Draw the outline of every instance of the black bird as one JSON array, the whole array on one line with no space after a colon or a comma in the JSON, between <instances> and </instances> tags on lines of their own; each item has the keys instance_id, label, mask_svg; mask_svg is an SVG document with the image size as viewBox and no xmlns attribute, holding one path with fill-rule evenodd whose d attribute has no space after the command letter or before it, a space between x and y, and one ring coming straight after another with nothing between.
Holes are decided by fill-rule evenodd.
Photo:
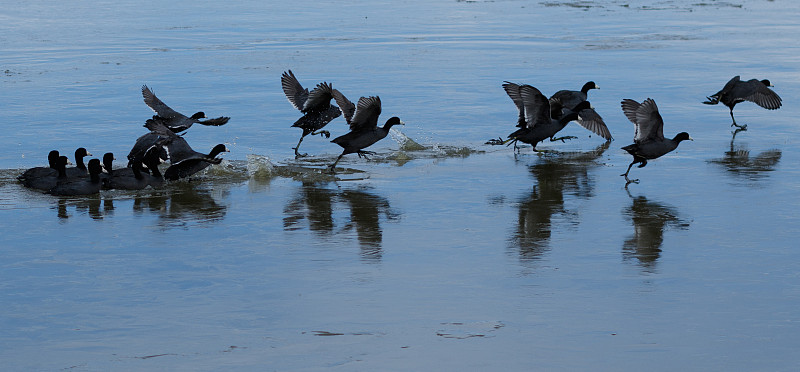
<instances>
[{"instance_id":1,"label":"black bird","mask_svg":"<svg viewBox=\"0 0 800 372\"><path fill-rule=\"evenodd\" d=\"M48 155L48 167L35 167L28 169L18 176L17 179L26 187L37 188L32 186L32 183L41 179L52 176L58 177L57 163L60 155L57 150L51 150Z\"/></svg>"},{"instance_id":2,"label":"black bird","mask_svg":"<svg viewBox=\"0 0 800 372\"><path fill-rule=\"evenodd\" d=\"M561 90L552 95L549 100L552 108L556 104L573 111L580 103L588 100L588 91L591 89L599 89L595 82L590 81L582 86L581 91ZM589 108L578 111L579 116L577 120L580 125L599 135L607 140L611 140L612 136L601 116L592 108Z\"/></svg>"},{"instance_id":3,"label":"black bird","mask_svg":"<svg viewBox=\"0 0 800 372\"><path fill-rule=\"evenodd\" d=\"M63 180L67 178L66 171L66 165L68 164L68 160L66 156L59 156L56 160L53 169L47 168L53 172L35 172L26 176L22 181L24 186L43 191L48 191L57 185L59 180Z\"/></svg>"},{"instance_id":4,"label":"black bird","mask_svg":"<svg viewBox=\"0 0 800 372\"><path fill-rule=\"evenodd\" d=\"M68 177L65 179L61 179L57 182L56 186L49 190L49 194L58 195L70 196L81 195L87 195L99 193L102 184L100 179L100 175L102 172L102 167L99 159L91 159L88 163L89 178L81 177Z\"/></svg>"},{"instance_id":5,"label":"black bird","mask_svg":"<svg viewBox=\"0 0 800 372\"><path fill-rule=\"evenodd\" d=\"M580 111L591 107L588 101L581 102L572 110L562 107L555 101L552 107L549 100L535 87L528 85L520 85L506 81L502 86L519 110L518 125L519 129L509 135L507 140L503 141L493 140L486 143L495 144L504 144L513 143L516 150L518 141L531 144L535 152L538 143L548 138L552 141L571 139L576 137L566 136L557 138L553 137L566 126L570 121L578 119Z\"/></svg>"},{"instance_id":6,"label":"black bird","mask_svg":"<svg viewBox=\"0 0 800 372\"><path fill-rule=\"evenodd\" d=\"M301 111L304 115L295 122L292 126L301 128L303 132L297 145L294 149L296 157L307 156L298 152L300 144L306 135L325 135L326 139L330 137L330 132L321 129L334 119L341 115L340 109L337 106L329 104L332 98L332 85L326 82L320 83L310 92L302 86L294 75L290 69L288 72L284 72L281 77L281 82L283 90L289 102L297 109Z\"/></svg>"},{"instance_id":7,"label":"black bird","mask_svg":"<svg viewBox=\"0 0 800 372\"><path fill-rule=\"evenodd\" d=\"M634 157L627 170L623 175L626 180L626 186L631 183L638 183L638 180L631 180L627 177L631 168L635 163L642 163L637 167L641 168L647 165L647 161L658 158L676 149L682 140L692 140L688 133L684 132L679 133L672 139L663 138L663 120L658 111L655 101L648 97L642 104L630 99L625 99L621 102L622 110L626 116L635 126L634 144L629 145L622 148Z\"/></svg>"},{"instance_id":8,"label":"black bird","mask_svg":"<svg viewBox=\"0 0 800 372\"><path fill-rule=\"evenodd\" d=\"M88 171L86 166L84 163L84 158L87 156L93 156L85 148L81 147L76 150L74 154L76 163L75 167L66 168L67 177L88 177Z\"/></svg>"},{"instance_id":9,"label":"black bird","mask_svg":"<svg viewBox=\"0 0 800 372\"><path fill-rule=\"evenodd\" d=\"M350 132L344 135L338 137L331 141L344 148L343 152L329 168L333 172L337 163L344 155L352 153L357 153L359 157L365 157L369 154L375 154L372 152L363 150L387 136L392 126L405 124L397 117L392 117L386 121L383 127L377 127L378 118L381 113L381 102L379 96L364 97L360 97L357 107L340 92L334 88L332 94L342 113L350 127Z\"/></svg>"},{"instance_id":10,"label":"black bird","mask_svg":"<svg viewBox=\"0 0 800 372\"><path fill-rule=\"evenodd\" d=\"M185 139L171 131L159 121L148 119L145 125L151 132L138 138L128 157L131 167L135 161L145 162L145 155L151 151L160 152L161 147L165 149L171 165L164 173L164 178L171 180L187 177L204 169L211 164L219 164L222 159L215 156L228 151L224 144L219 144L214 147L209 154L200 153L192 149ZM147 168L151 168L150 163Z\"/></svg>"},{"instance_id":11,"label":"black bird","mask_svg":"<svg viewBox=\"0 0 800 372\"><path fill-rule=\"evenodd\" d=\"M142 169L142 162L136 161L129 167L117 169L113 169L113 162L114 158L113 153L106 153L103 157L103 165L107 173L106 177L102 180L104 188L111 189L136 190L143 189L148 186L157 187L163 185L163 178L159 176L157 177L144 172ZM148 152L145 158L150 157L157 156L157 152Z\"/></svg>"},{"instance_id":12,"label":"black bird","mask_svg":"<svg viewBox=\"0 0 800 372\"><path fill-rule=\"evenodd\" d=\"M753 79L746 81L741 81L739 76L735 76L717 93L708 97L708 101L702 102L706 104L714 105L721 102L730 109L730 115L733 121L731 126L735 126L741 130L746 130L747 125L740 125L736 123L733 112L734 106L738 103L746 101L753 102L762 107L770 110L774 110L780 108L782 104L781 98L773 91L768 88L773 86L769 80L761 80Z\"/></svg>"},{"instance_id":13,"label":"black bird","mask_svg":"<svg viewBox=\"0 0 800 372\"><path fill-rule=\"evenodd\" d=\"M146 85L142 85L142 92L144 101L156 114L153 119L159 121L172 131L178 133L186 130L196 123L209 126L220 126L225 124L229 121L230 117L222 117L206 120L199 120L206 118L205 113L201 111L193 114L190 118L172 109L155 96L155 94Z\"/></svg>"}]
</instances>

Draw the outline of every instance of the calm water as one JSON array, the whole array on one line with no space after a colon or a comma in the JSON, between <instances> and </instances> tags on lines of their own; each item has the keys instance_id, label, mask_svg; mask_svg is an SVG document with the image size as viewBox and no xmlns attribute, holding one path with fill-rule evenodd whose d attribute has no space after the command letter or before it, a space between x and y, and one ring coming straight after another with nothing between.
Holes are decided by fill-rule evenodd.
<instances>
[{"instance_id":1,"label":"calm water","mask_svg":"<svg viewBox=\"0 0 800 372\"><path fill-rule=\"evenodd\" d=\"M49 0L4 8L0 19L3 131L0 141L0 357L6 370L134 371L171 370L576 370L794 370L800 361L800 262L796 254L800 228L798 125L800 3L788 0L674 1L481 1L333 2L302 4L94 1L68 5ZM195 180L139 192L110 191L94 197L56 198L21 188L14 178L25 168L42 165L51 148L70 153L82 145L97 156L110 150L123 159L152 112L141 102L142 83L179 112L233 117L225 127L192 127L184 137L200 151L223 141L231 150L225 162ZM295 161L292 150L301 132L288 126L299 116L281 93L279 77L291 68L306 87L326 79L350 97L381 95L384 119L397 114L408 124L372 148L379 153L370 162L349 154L336 177L319 172L341 151L327 140L308 136L301 147L313 157ZM504 80L532 84L548 95L593 80L601 86L589 96L616 139L609 144L572 123L563 133L580 139L540 145L545 155L482 143L513 131L517 111L500 86ZM668 136L687 130L696 140L630 174L642 182L626 189L621 176L631 158L619 148L632 142L633 128L618 108L621 98L657 100ZM747 102L736 107L737 120L750 128L732 138L727 107L700 104L734 75L771 80L785 105L769 112ZM339 118L327 127L336 136L346 131Z\"/></svg>"}]
</instances>

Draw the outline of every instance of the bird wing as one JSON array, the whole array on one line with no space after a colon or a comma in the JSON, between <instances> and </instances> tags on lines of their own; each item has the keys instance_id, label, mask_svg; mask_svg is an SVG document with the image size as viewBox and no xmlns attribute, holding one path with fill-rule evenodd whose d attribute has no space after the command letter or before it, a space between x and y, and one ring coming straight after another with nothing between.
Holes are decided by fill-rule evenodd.
<instances>
[{"instance_id":1,"label":"bird wing","mask_svg":"<svg viewBox=\"0 0 800 372\"><path fill-rule=\"evenodd\" d=\"M147 106L151 108L158 116L165 118L185 118L185 116L172 109L160 100L156 96L148 86L144 85L142 87L142 95Z\"/></svg>"},{"instance_id":2,"label":"bird wing","mask_svg":"<svg viewBox=\"0 0 800 372\"><path fill-rule=\"evenodd\" d=\"M335 101L346 120L346 122L352 126L351 122L356 109L355 105L344 96L341 92L336 89L332 89L332 95Z\"/></svg>"},{"instance_id":3,"label":"bird wing","mask_svg":"<svg viewBox=\"0 0 800 372\"><path fill-rule=\"evenodd\" d=\"M288 71L283 73L281 77L281 82L283 90L289 102L298 110L302 111L309 94L307 89L303 88L290 69Z\"/></svg>"},{"instance_id":4,"label":"bird wing","mask_svg":"<svg viewBox=\"0 0 800 372\"><path fill-rule=\"evenodd\" d=\"M525 111L522 98L520 91L520 85L506 81L502 86L506 93L512 100L517 107L519 111L519 117L517 126L523 128L527 126L525 119Z\"/></svg>"},{"instance_id":5,"label":"bird wing","mask_svg":"<svg viewBox=\"0 0 800 372\"><path fill-rule=\"evenodd\" d=\"M307 99L304 104L302 111L305 112L309 111L329 105L331 99L333 98L332 93L332 85L326 82L322 82L315 87L308 95Z\"/></svg>"},{"instance_id":6,"label":"bird wing","mask_svg":"<svg viewBox=\"0 0 800 372\"><path fill-rule=\"evenodd\" d=\"M601 116L593 109L589 108L589 109L580 110L577 122L579 125L602 137L607 140L613 139L607 126L604 122Z\"/></svg>"},{"instance_id":7,"label":"bird wing","mask_svg":"<svg viewBox=\"0 0 800 372\"><path fill-rule=\"evenodd\" d=\"M764 108L772 110L780 108L782 104L781 99L776 93L759 80L755 79L751 79L745 83L738 85L742 86L746 84L746 91L743 90L741 97L746 100L755 103Z\"/></svg>"},{"instance_id":8,"label":"bird wing","mask_svg":"<svg viewBox=\"0 0 800 372\"><path fill-rule=\"evenodd\" d=\"M635 127L634 142L638 143L646 140L655 139L663 139L663 120L658 111L655 101L648 97L642 104L630 99L624 99L622 102L622 109L627 118L634 123Z\"/></svg>"},{"instance_id":9,"label":"bird wing","mask_svg":"<svg viewBox=\"0 0 800 372\"><path fill-rule=\"evenodd\" d=\"M206 120L201 120L196 121L200 124L208 126L220 126L226 124L230 119L230 117L217 117L219 118L214 118Z\"/></svg>"},{"instance_id":10,"label":"bird wing","mask_svg":"<svg viewBox=\"0 0 800 372\"><path fill-rule=\"evenodd\" d=\"M526 124L528 128L532 128L538 125L549 125L551 121L550 105L548 99L537 89L529 85L522 85L519 90L523 103Z\"/></svg>"},{"instance_id":11,"label":"bird wing","mask_svg":"<svg viewBox=\"0 0 800 372\"><path fill-rule=\"evenodd\" d=\"M362 97L358 100L356 111L350 124L351 131L374 128L377 127L378 118L381 113L381 102L379 96L372 96L368 97Z\"/></svg>"}]
</instances>

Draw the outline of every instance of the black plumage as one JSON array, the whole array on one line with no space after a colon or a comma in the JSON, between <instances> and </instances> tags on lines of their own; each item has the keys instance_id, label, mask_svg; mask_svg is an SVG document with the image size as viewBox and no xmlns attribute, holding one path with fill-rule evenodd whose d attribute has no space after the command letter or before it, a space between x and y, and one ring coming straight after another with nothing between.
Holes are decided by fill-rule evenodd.
<instances>
[{"instance_id":1,"label":"black plumage","mask_svg":"<svg viewBox=\"0 0 800 372\"><path fill-rule=\"evenodd\" d=\"M68 158L65 156L58 156L54 164L54 168L43 168L47 171L29 173L24 178L20 180L25 187L31 188L43 191L48 191L57 185L58 181L67 178L66 171L66 166L68 163ZM54 154L52 150L50 154Z\"/></svg>"},{"instance_id":2,"label":"black plumage","mask_svg":"<svg viewBox=\"0 0 800 372\"><path fill-rule=\"evenodd\" d=\"M114 158L113 153L106 153L103 158L103 165L107 173L103 180L103 187L107 189L138 190L146 188L147 186L156 187L162 186L164 181L160 174L157 176L144 172L142 168L142 162L138 161L134 162L131 167L113 169L113 162ZM157 152L148 152L145 158L146 161L150 157L157 156Z\"/></svg>"},{"instance_id":3,"label":"black plumage","mask_svg":"<svg viewBox=\"0 0 800 372\"><path fill-rule=\"evenodd\" d=\"M138 161L145 163L148 167L157 169L146 162L145 155L152 151L159 153L164 148L171 165L164 173L164 178L171 180L187 177L204 169L211 164L219 164L222 159L215 157L221 153L229 151L224 144L219 144L214 147L209 154L200 153L192 149L185 139L170 130L159 121L148 119L145 125L151 132L138 138L128 157L129 163L132 167L133 162Z\"/></svg>"},{"instance_id":4,"label":"black plumage","mask_svg":"<svg viewBox=\"0 0 800 372\"><path fill-rule=\"evenodd\" d=\"M40 180L45 179L48 177L57 177L58 175L57 165L59 160L60 155L57 150L53 150L48 153L48 167L35 167L28 169L18 176L17 179L26 187L37 188L39 187L34 187L34 183Z\"/></svg>"},{"instance_id":5,"label":"black plumage","mask_svg":"<svg viewBox=\"0 0 800 372\"><path fill-rule=\"evenodd\" d=\"M745 130L747 125L740 125L736 123L733 112L734 106L740 102L749 101L769 110L774 110L781 107L782 101L778 94L768 88L773 86L769 80L761 80L753 79L746 81L742 81L739 76L735 76L717 93L708 97L708 100L702 103L713 105L721 102L729 108L731 117L733 122L730 126L735 126L740 129Z\"/></svg>"},{"instance_id":6,"label":"black plumage","mask_svg":"<svg viewBox=\"0 0 800 372\"><path fill-rule=\"evenodd\" d=\"M199 120L207 118L204 112L200 111L188 117L172 109L164 103L145 85L142 85L142 93L144 101L157 115L153 116L153 120L159 121L167 128L176 133L184 131L191 127L195 123L210 126L220 126L225 124L229 121L230 117L221 117L205 120Z\"/></svg>"},{"instance_id":7,"label":"black plumage","mask_svg":"<svg viewBox=\"0 0 800 372\"><path fill-rule=\"evenodd\" d=\"M505 144L512 142L517 149L517 141L532 144L534 152L538 143L548 138L552 141L571 139L576 137L568 136L557 138L553 137L566 126L570 121L578 119L580 111L592 107L588 101L582 101L573 109L560 106L559 102L551 102L535 87L528 85L520 85L506 81L502 86L519 110L518 125L519 129L509 135L507 140L503 141L489 142L493 144Z\"/></svg>"},{"instance_id":8,"label":"black plumage","mask_svg":"<svg viewBox=\"0 0 800 372\"><path fill-rule=\"evenodd\" d=\"M638 183L638 180L629 180L628 175L631 168L635 163L640 163L639 168L646 166L648 160L656 159L676 149L682 140L692 140L688 133L682 132L671 139L665 138L663 134L663 120L653 99L649 98L640 103L630 99L624 99L621 103L623 113L635 126L634 144L629 145L622 148L633 156L633 160L628 167L626 172L620 176L625 176L626 184Z\"/></svg>"},{"instance_id":9,"label":"black plumage","mask_svg":"<svg viewBox=\"0 0 800 372\"><path fill-rule=\"evenodd\" d=\"M67 177L88 177L88 171L86 166L84 162L84 158L88 156L93 156L85 148L81 147L76 150L74 154L76 165L75 167L66 168Z\"/></svg>"},{"instance_id":10,"label":"black plumage","mask_svg":"<svg viewBox=\"0 0 800 372\"><path fill-rule=\"evenodd\" d=\"M321 129L334 119L341 115L339 107L329 104L332 98L332 85L326 82L319 83L310 93L306 87L304 89L290 69L282 74L281 79L282 88L289 102L304 115L291 126L301 128L303 131L297 145L294 149L296 157L306 156L308 154L301 154L297 151L305 136L310 135L325 135L328 139L330 136L330 132Z\"/></svg>"},{"instance_id":11,"label":"black plumage","mask_svg":"<svg viewBox=\"0 0 800 372\"><path fill-rule=\"evenodd\" d=\"M101 186L100 174L102 173L102 167L99 159L91 159L88 163L87 168L89 173L89 177L67 177L63 179L59 179L55 187L49 190L49 193L55 195L71 196L80 195L87 195L99 193Z\"/></svg>"},{"instance_id":12,"label":"black plumage","mask_svg":"<svg viewBox=\"0 0 800 372\"><path fill-rule=\"evenodd\" d=\"M561 90L552 95L549 100L552 108L556 104L573 111L577 111L579 115L577 120L580 125L589 130L597 134L607 140L613 139L609 130L600 115L592 107L579 110L575 109L580 103L588 100L588 91L592 89L599 89L595 82L589 81L583 85L580 91L565 90Z\"/></svg>"},{"instance_id":13,"label":"black plumage","mask_svg":"<svg viewBox=\"0 0 800 372\"><path fill-rule=\"evenodd\" d=\"M335 166L344 155L352 153L357 153L360 157L364 157L368 154L374 154L371 152L362 150L386 137L392 126L405 124L397 117L392 117L386 121L383 127L378 127L377 122L382 109L379 96L364 97L360 97L356 106L350 101L338 90L334 89L332 93L335 100L350 127L350 132L344 135L338 137L331 141L344 149L334 163L329 167L331 171L335 171Z\"/></svg>"}]
</instances>

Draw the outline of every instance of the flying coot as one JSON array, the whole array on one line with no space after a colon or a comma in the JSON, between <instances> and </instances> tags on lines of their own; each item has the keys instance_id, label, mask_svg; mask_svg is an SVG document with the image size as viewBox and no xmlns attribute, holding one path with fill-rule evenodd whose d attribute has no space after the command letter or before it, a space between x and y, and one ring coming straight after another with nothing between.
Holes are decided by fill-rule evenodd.
<instances>
[{"instance_id":1,"label":"flying coot","mask_svg":"<svg viewBox=\"0 0 800 372\"><path fill-rule=\"evenodd\" d=\"M672 139L665 138L663 134L663 120L653 99L649 98L640 104L632 99L624 99L621 103L624 114L635 126L634 144L629 145L622 148L633 156L633 160L628 167L626 172L622 175L626 180L626 186L631 183L638 183L638 179L633 181L627 177L633 164L640 163L639 168L646 166L648 160L656 159L676 149L682 140L692 140L688 133L684 132L679 133Z\"/></svg>"},{"instance_id":2,"label":"flying coot","mask_svg":"<svg viewBox=\"0 0 800 372\"><path fill-rule=\"evenodd\" d=\"M736 123L733 112L734 106L738 103L746 101L753 102L762 107L770 110L774 110L780 108L782 104L782 100L774 91L768 88L773 86L769 80L761 80L753 79L746 81L741 81L739 76L735 76L717 93L708 97L708 101L702 102L706 104L713 105L721 102L730 109L730 115L733 121L731 125L736 127L740 130L746 130L747 125L740 125Z\"/></svg>"},{"instance_id":3,"label":"flying coot","mask_svg":"<svg viewBox=\"0 0 800 372\"><path fill-rule=\"evenodd\" d=\"M334 119L341 115L340 109L336 106L329 103L333 99L332 92L332 85L326 82L319 83L310 93L308 89L304 89L290 69L288 72L284 72L281 77L281 82L283 90L289 102L304 115L295 122L292 127L302 128L303 132L297 145L294 149L296 157L308 156L298 152L299 147L305 136L310 135L325 135L326 139L330 137L330 132L321 129Z\"/></svg>"},{"instance_id":4,"label":"flying coot","mask_svg":"<svg viewBox=\"0 0 800 372\"><path fill-rule=\"evenodd\" d=\"M335 171L335 167L344 155L352 153L357 153L359 157L364 157L368 154L375 154L372 152L362 150L386 137L393 125L405 125L398 117L392 117L386 121L383 127L377 127L378 118L381 113L381 102L379 96L364 97L360 97L356 106L337 90L333 89L332 94L343 115L350 127L350 132L344 135L338 137L331 141L344 149L333 164L329 166L331 172Z\"/></svg>"},{"instance_id":5,"label":"flying coot","mask_svg":"<svg viewBox=\"0 0 800 372\"><path fill-rule=\"evenodd\" d=\"M205 120L199 120L206 118L205 113L201 111L193 114L190 118L172 109L164 103L144 84L142 90L144 101L157 115L152 118L159 121L173 132L181 132L187 130L195 123L210 126L220 126L225 124L229 121L230 117L221 117Z\"/></svg>"}]
</instances>

